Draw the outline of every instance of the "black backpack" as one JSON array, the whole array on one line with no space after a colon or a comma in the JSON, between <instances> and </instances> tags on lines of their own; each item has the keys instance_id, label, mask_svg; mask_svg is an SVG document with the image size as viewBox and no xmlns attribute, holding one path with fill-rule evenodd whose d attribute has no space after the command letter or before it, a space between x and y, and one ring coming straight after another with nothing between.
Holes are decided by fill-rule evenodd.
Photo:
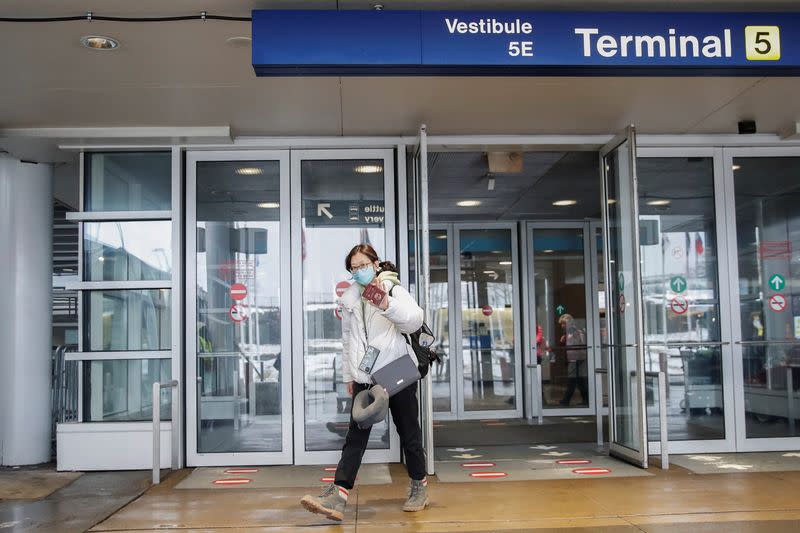
<instances>
[{"instance_id":1,"label":"black backpack","mask_svg":"<svg viewBox=\"0 0 800 533\"><path fill-rule=\"evenodd\" d=\"M425 377L429 371L429 367L434 361L442 364L441 356L426 345L420 344L420 337L423 335L429 336L432 340L430 342L431 346L435 341L435 337L429 327L423 322L422 326L417 330L410 334L403 334L408 344L410 344L416 356L418 363L418 369L421 379ZM392 295L393 287L389 290L389 295Z\"/></svg>"}]
</instances>

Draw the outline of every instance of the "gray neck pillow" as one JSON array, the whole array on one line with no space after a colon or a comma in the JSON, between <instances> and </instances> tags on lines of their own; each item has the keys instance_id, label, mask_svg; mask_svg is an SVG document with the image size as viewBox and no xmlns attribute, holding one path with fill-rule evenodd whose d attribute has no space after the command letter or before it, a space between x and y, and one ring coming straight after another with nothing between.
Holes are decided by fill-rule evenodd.
<instances>
[{"instance_id":1,"label":"gray neck pillow","mask_svg":"<svg viewBox=\"0 0 800 533\"><path fill-rule=\"evenodd\" d=\"M389 402L389 396L385 389L379 385L374 385L369 389L359 392L353 400L352 413L353 419L361 429L366 429L386 418L388 412Z\"/></svg>"}]
</instances>

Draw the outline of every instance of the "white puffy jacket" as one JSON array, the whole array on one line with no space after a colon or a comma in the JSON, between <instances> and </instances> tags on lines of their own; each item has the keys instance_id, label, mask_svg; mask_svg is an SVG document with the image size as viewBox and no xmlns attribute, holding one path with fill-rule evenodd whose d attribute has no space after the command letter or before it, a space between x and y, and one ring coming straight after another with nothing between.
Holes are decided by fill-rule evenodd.
<instances>
[{"instance_id":1,"label":"white puffy jacket","mask_svg":"<svg viewBox=\"0 0 800 533\"><path fill-rule=\"evenodd\" d=\"M392 294L388 297L389 301L388 308L384 311L361 299L363 287L354 282L340 298L343 348L342 373L344 382L354 381L364 384L370 384L370 375L359 370L360 363L370 345L380 350L373 372L407 353L417 362L413 352L407 344L403 333L409 334L419 329L423 322L423 311L406 289L387 280L380 284L387 293L392 289Z\"/></svg>"}]
</instances>

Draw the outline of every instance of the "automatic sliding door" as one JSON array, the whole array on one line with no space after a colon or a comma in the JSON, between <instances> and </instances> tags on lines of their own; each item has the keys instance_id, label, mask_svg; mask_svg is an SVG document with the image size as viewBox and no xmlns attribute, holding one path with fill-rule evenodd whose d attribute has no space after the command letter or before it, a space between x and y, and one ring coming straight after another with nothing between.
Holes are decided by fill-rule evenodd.
<instances>
[{"instance_id":1,"label":"automatic sliding door","mask_svg":"<svg viewBox=\"0 0 800 533\"><path fill-rule=\"evenodd\" d=\"M800 157L789 157L797 152L777 149L726 150L725 169L733 177L726 182L729 211L736 219L729 224L729 240L731 244L731 292L738 295L738 312L733 311L735 371L737 398L737 451L796 449L800 440L800 316L800 269L797 265L797 252L800 248L800 215L797 207L800 201Z\"/></svg>"},{"instance_id":2,"label":"automatic sliding door","mask_svg":"<svg viewBox=\"0 0 800 533\"><path fill-rule=\"evenodd\" d=\"M349 422L350 400L342 379L342 341L337 296L353 282L344 265L345 255L358 243L370 243L381 257L395 262L394 168L392 151L382 150L292 151L293 199L292 223L293 239L293 291L295 438L297 464L333 463L338 460ZM364 462L391 461L398 458L398 444L387 420L373 426Z\"/></svg>"},{"instance_id":3,"label":"automatic sliding door","mask_svg":"<svg viewBox=\"0 0 800 533\"><path fill-rule=\"evenodd\" d=\"M522 412L521 392L517 378L520 374L519 316L518 261L516 226L484 224L477 228L457 225L455 234L458 251L455 272L459 274L459 288L456 293L459 326L457 330L461 349L459 354L451 348L451 355L458 358L459 418L481 418L493 416L520 417Z\"/></svg>"},{"instance_id":4,"label":"automatic sliding door","mask_svg":"<svg viewBox=\"0 0 800 533\"><path fill-rule=\"evenodd\" d=\"M227 464L283 464L292 462L291 400L290 396L289 313L284 311L289 302L288 247L288 152L205 152L188 156L187 211L187 327L191 333L187 340L187 453L189 466Z\"/></svg>"}]
</instances>

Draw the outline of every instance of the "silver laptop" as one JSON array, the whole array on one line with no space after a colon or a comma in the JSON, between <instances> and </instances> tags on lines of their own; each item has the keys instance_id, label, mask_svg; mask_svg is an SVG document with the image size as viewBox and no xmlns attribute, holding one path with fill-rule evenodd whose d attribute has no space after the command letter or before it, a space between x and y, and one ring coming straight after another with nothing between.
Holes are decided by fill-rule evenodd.
<instances>
[{"instance_id":1,"label":"silver laptop","mask_svg":"<svg viewBox=\"0 0 800 533\"><path fill-rule=\"evenodd\" d=\"M381 368L374 372L371 377L373 383L381 385L387 392L390 397L419 380L420 376L417 366L409 354L405 355Z\"/></svg>"}]
</instances>

